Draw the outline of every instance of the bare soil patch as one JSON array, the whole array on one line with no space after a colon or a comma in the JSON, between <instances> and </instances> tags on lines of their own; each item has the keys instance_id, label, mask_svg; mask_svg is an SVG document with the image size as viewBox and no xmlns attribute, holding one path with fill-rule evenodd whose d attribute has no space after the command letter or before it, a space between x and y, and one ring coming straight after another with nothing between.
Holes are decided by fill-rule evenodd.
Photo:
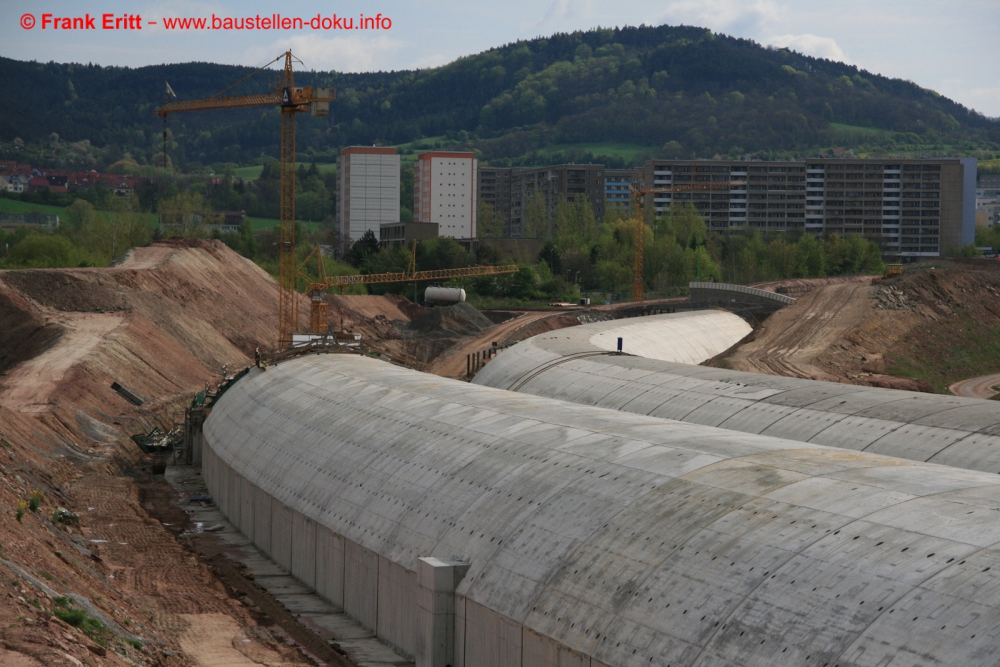
<instances>
[{"instance_id":1,"label":"bare soil patch","mask_svg":"<svg viewBox=\"0 0 1000 667\"><path fill-rule=\"evenodd\" d=\"M954 382L1000 371L1000 265L984 261L943 261L906 268L904 275L874 282L846 281L839 284L820 285L799 296L796 303L777 312L764 321L749 340L706 364L749 371L865 385L945 393Z\"/></svg>"}]
</instances>

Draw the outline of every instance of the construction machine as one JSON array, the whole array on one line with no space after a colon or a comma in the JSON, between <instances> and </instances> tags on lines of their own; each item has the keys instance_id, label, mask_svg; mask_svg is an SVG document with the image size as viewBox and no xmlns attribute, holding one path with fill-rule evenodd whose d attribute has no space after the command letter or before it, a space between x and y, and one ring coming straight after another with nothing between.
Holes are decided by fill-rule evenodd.
<instances>
[{"instance_id":1,"label":"construction machine","mask_svg":"<svg viewBox=\"0 0 1000 667\"><path fill-rule=\"evenodd\" d=\"M903 265L900 263L887 263L885 267L883 278L887 278L903 274Z\"/></svg>"},{"instance_id":2,"label":"construction machine","mask_svg":"<svg viewBox=\"0 0 1000 667\"><path fill-rule=\"evenodd\" d=\"M297 87L294 82L293 61L303 64L289 50L254 72L208 98L200 100L166 102L155 111L166 121L168 115L175 113L260 106L278 106L281 112L279 173L280 179L279 274L279 315L278 348L292 346L292 336L298 328L298 299L295 292L296 273L295 260L295 177L296 155L296 113L309 111L313 116L326 116L329 111L329 103L335 99L336 91L332 88ZM222 94L283 58L284 68L272 92L252 95L226 96ZM167 134L165 127L163 131L165 163Z\"/></svg>"}]
</instances>

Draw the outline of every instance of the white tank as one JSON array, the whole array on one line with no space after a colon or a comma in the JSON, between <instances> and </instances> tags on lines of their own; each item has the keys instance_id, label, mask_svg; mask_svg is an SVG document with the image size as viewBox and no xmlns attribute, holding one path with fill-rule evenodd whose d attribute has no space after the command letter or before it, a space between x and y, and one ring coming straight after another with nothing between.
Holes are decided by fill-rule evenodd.
<instances>
[{"instance_id":1,"label":"white tank","mask_svg":"<svg viewBox=\"0 0 1000 667\"><path fill-rule=\"evenodd\" d=\"M424 297L426 302L441 303L453 303L464 302L466 299L466 293L464 289L458 288L428 287L425 291Z\"/></svg>"}]
</instances>

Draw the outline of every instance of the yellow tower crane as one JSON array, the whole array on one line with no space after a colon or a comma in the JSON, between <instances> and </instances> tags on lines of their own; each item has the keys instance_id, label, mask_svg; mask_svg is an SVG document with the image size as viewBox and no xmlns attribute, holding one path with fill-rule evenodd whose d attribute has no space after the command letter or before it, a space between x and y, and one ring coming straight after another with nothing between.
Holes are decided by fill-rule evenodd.
<instances>
[{"instance_id":1,"label":"yellow tower crane","mask_svg":"<svg viewBox=\"0 0 1000 667\"><path fill-rule=\"evenodd\" d=\"M279 172L280 176L279 277L279 318L278 347L291 347L293 335L298 327L298 302L295 292L296 271L295 262L295 219L296 113L308 111L315 116L327 116L329 109L329 103L335 99L335 89L329 88L295 87L292 61L302 62L287 51L246 77L208 98L200 100L167 102L155 111L166 121L167 116L171 113L259 106L279 106L281 112ZM284 67L282 75L271 93L236 96L222 96L223 93L284 58ZM164 142L166 145L166 132L164 128Z\"/></svg>"},{"instance_id":2,"label":"yellow tower crane","mask_svg":"<svg viewBox=\"0 0 1000 667\"><path fill-rule=\"evenodd\" d=\"M746 185L746 181L718 181L710 182L652 188L638 188L630 186L630 200L632 212L636 224L633 287L633 300L640 302L644 301L644 291L643 268L644 262L645 202L645 195L653 194L705 191L741 187Z\"/></svg>"},{"instance_id":3,"label":"yellow tower crane","mask_svg":"<svg viewBox=\"0 0 1000 667\"><path fill-rule=\"evenodd\" d=\"M307 283L306 293L310 296L310 333L323 335L328 329L328 308L322 296L329 288L338 287L342 295L346 286L439 280L509 274L518 272L520 268L516 264L500 266L475 266L462 268L416 271L416 254L417 240L412 245L409 267L406 271L363 275L326 276L320 246L316 246L300 267L299 274ZM317 275L315 279L305 273L304 268L313 258L317 263Z\"/></svg>"}]
</instances>

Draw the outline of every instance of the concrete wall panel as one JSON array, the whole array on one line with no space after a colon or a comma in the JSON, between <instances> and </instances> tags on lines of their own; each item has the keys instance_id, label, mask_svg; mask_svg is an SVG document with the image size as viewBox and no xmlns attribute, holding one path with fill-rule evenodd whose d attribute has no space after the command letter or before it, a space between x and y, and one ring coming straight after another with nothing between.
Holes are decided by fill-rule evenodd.
<instances>
[{"instance_id":1,"label":"concrete wall panel","mask_svg":"<svg viewBox=\"0 0 1000 667\"><path fill-rule=\"evenodd\" d=\"M344 609L344 538L324 526L317 526L316 549L316 591L326 599L340 609Z\"/></svg>"},{"instance_id":2,"label":"concrete wall panel","mask_svg":"<svg viewBox=\"0 0 1000 667\"><path fill-rule=\"evenodd\" d=\"M454 667L466 667L465 655L467 643L466 636L466 611L467 601L465 597L456 595L455 602L455 656L454 654L455 662Z\"/></svg>"},{"instance_id":3,"label":"concrete wall panel","mask_svg":"<svg viewBox=\"0 0 1000 667\"><path fill-rule=\"evenodd\" d=\"M590 657L584 654L570 649L554 641L550 638L536 633L525 627L522 642L523 650L522 654L523 658L522 667L590 667Z\"/></svg>"},{"instance_id":4,"label":"concrete wall panel","mask_svg":"<svg viewBox=\"0 0 1000 667\"><path fill-rule=\"evenodd\" d=\"M400 649L411 657L415 654L416 648L417 616L416 612L416 592L417 582L416 573L400 566L387 559L379 557L378 574L378 583L377 626L379 636Z\"/></svg>"},{"instance_id":5,"label":"concrete wall panel","mask_svg":"<svg viewBox=\"0 0 1000 667\"><path fill-rule=\"evenodd\" d=\"M344 575L344 611L366 627L374 631L377 629L378 615L378 574L379 558L377 554L350 540L345 540L344 559L345 564Z\"/></svg>"},{"instance_id":6,"label":"concrete wall panel","mask_svg":"<svg viewBox=\"0 0 1000 667\"><path fill-rule=\"evenodd\" d=\"M270 553L272 546L271 536L272 526L272 503L271 496L261 489L255 486L254 491L254 511L255 523L253 540L255 544L266 553Z\"/></svg>"},{"instance_id":7,"label":"concrete wall panel","mask_svg":"<svg viewBox=\"0 0 1000 667\"><path fill-rule=\"evenodd\" d=\"M235 470L230 469L229 474L229 492L228 505L230 512L228 516L231 522L238 529L242 530L242 504L241 500L242 478Z\"/></svg>"},{"instance_id":8,"label":"concrete wall panel","mask_svg":"<svg viewBox=\"0 0 1000 667\"><path fill-rule=\"evenodd\" d=\"M240 494L241 502L241 525L240 530L249 540L253 541L256 525L254 509L256 491L256 487L246 479L241 479L241 486Z\"/></svg>"},{"instance_id":9,"label":"concrete wall panel","mask_svg":"<svg viewBox=\"0 0 1000 667\"><path fill-rule=\"evenodd\" d=\"M270 555L276 562L287 570L291 571L291 549L293 533L293 521L292 510L282 503L272 499L271 505L272 509L271 530L271 548Z\"/></svg>"},{"instance_id":10,"label":"concrete wall panel","mask_svg":"<svg viewBox=\"0 0 1000 667\"><path fill-rule=\"evenodd\" d=\"M522 667L522 628L519 624L507 619L472 601L466 601L465 667Z\"/></svg>"},{"instance_id":11,"label":"concrete wall panel","mask_svg":"<svg viewBox=\"0 0 1000 667\"><path fill-rule=\"evenodd\" d=\"M298 512L292 511L293 527L291 545L291 571L292 575L311 588L315 588L316 584L316 523Z\"/></svg>"}]
</instances>

